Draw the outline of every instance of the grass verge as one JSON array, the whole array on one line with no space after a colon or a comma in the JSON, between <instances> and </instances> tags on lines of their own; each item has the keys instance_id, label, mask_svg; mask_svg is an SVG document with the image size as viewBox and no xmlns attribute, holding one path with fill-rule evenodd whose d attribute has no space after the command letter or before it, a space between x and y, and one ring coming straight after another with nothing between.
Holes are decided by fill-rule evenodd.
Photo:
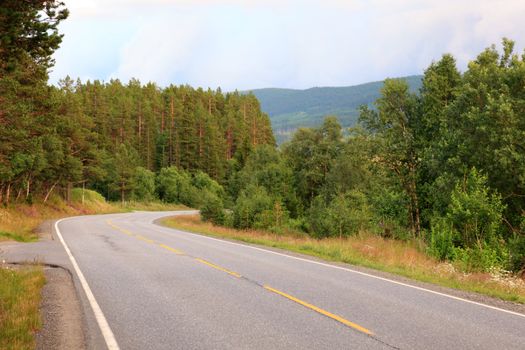
<instances>
[{"instance_id":1,"label":"grass verge","mask_svg":"<svg viewBox=\"0 0 525 350\"><path fill-rule=\"evenodd\" d=\"M39 308L41 297L41 289L45 283L45 279L42 267L23 267L19 269L5 268L0 268L0 349L12 350L31 349L35 348L35 341L34 334L41 326L41 322Z\"/></svg>"},{"instance_id":2,"label":"grass verge","mask_svg":"<svg viewBox=\"0 0 525 350\"><path fill-rule=\"evenodd\" d=\"M253 230L239 230L217 226L207 222L201 222L199 215L188 215L169 218L164 220L163 224L170 227L221 238L227 238L291 251L313 256L332 261L342 262L371 268L403 276L420 281L471 292L475 292L504 300L525 303L525 281L515 276L511 276L498 273L476 273L466 274L461 272L452 264L440 262L430 257L421 251L416 242L407 242L383 238L369 234L362 234L344 239L334 238L318 240L304 235L280 235L265 231Z\"/></svg>"},{"instance_id":3,"label":"grass verge","mask_svg":"<svg viewBox=\"0 0 525 350\"><path fill-rule=\"evenodd\" d=\"M37 241L39 237L36 230L43 221L47 220L79 215L100 214L127 212L135 210L162 211L187 209L184 205L166 204L158 202L143 203L139 202L111 203L105 201L103 197L93 191L86 190L83 202L81 197L76 188L73 192L72 200L69 204L57 197L51 199L45 204L40 203L31 205L25 204L15 204L4 208L0 208L0 241L13 240L21 242L30 242Z\"/></svg>"}]
</instances>

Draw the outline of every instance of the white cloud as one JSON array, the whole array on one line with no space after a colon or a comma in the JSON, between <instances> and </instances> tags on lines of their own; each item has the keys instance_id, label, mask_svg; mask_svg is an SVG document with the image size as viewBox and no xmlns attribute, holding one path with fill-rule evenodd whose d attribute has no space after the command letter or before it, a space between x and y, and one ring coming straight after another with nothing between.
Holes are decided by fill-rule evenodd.
<instances>
[{"instance_id":1,"label":"white cloud","mask_svg":"<svg viewBox=\"0 0 525 350\"><path fill-rule=\"evenodd\" d=\"M244 89L268 86L307 88L311 86L348 85L395 76L421 73L430 63L446 52L454 53L461 68L483 49L493 43L498 44L503 36L516 40L520 49L525 43L525 33L522 29L522 16L525 12L525 2L521 0L481 0L477 1L427 0L301 0L280 1L276 0L97 0L87 1L73 0L67 3L73 14L64 28L66 35L63 49L57 55L56 77L67 72L73 75L89 76L104 79L115 77L125 80L135 76L144 81L152 80L164 85L171 83L188 83L193 85ZM100 38L90 41L90 28L95 28ZM97 44L102 48L97 53Z\"/></svg>"}]
</instances>

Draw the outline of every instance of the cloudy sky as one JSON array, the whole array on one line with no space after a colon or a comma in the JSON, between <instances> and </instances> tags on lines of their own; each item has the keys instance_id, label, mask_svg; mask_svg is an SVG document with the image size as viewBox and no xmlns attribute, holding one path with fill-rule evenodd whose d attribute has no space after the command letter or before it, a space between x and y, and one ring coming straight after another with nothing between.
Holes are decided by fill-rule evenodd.
<instances>
[{"instance_id":1,"label":"cloudy sky","mask_svg":"<svg viewBox=\"0 0 525 350\"><path fill-rule=\"evenodd\" d=\"M51 75L52 83L68 75L86 80L119 78L125 82L134 76L144 82L154 81L163 86L173 83L215 88L219 86L224 90L247 89L267 87L306 88L316 86L344 86L420 73L445 52L454 54L461 69L484 48L500 42L503 36L517 41L517 49L522 51L525 44L524 20L525 0L215 0L63 0L71 13L70 18L61 25L61 32L66 34L60 50L55 54L56 64Z\"/></svg>"}]
</instances>

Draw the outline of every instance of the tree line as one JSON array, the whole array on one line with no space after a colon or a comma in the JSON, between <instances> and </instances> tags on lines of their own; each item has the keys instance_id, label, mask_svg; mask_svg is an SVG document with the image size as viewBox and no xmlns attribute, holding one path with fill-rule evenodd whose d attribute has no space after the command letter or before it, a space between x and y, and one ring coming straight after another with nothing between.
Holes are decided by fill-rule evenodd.
<instances>
[{"instance_id":1,"label":"tree line","mask_svg":"<svg viewBox=\"0 0 525 350\"><path fill-rule=\"evenodd\" d=\"M188 86L169 86L163 89L153 83L141 84L137 79L124 84L118 80L85 82L75 81L68 77L60 81L57 87L47 84L48 70L54 64L51 55L61 42L62 37L58 32L58 24L67 17L68 13L63 4L56 1L12 1L3 2L0 8L1 26L0 69L0 202L4 204L20 201L47 200L54 193L61 193L68 199L73 186L85 186L95 189L110 199L128 199L133 189L132 180L138 167L157 172L166 167L174 166L188 172L204 171L220 182L231 168L243 163L250 149L258 145L275 143L268 116L261 112L258 100L252 94L222 93L220 89L212 90L194 89Z\"/></svg>"},{"instance_id":2,"label":"tree line","mask_svg":"<svg viewBox=\"0 0 525 350\"><path fill-rule=\"evenodd\" d=\"M425 71L421 90L412 94L405 80L387 79L373 108L361 107L359 125L349 130L349 136L345 136L336 117L328 117L321 127L299 129L290 141L278 150L270 146L257 147L249 156L244 167L229 178L226 187L232 211L217 218L207 213L210 220L238 228L262 228L277 232L298 231L317 237L342 237L367 232L390 238L417 240L425 245L428 253L442 260L455 261L468 272L498 268L523 271L525 265L525 56L514 53L514 42L504 39L502 53L493 46L481 52L461 74L452 55L445 55Z\"/></svg>"}]
</instances>

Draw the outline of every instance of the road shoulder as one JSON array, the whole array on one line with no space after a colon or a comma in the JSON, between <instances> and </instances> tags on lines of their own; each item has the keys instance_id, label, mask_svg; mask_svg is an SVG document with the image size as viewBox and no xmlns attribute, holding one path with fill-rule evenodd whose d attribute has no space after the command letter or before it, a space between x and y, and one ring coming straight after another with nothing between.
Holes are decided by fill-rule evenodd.
<instances>
[{"instance_id":1,"label":"road shoulder","mask_svg":"<svg viewBox=\"0 0 525 350\"><path fill-rule=\"evenodd\" d=\"M85 349L86 345L83 327L81 306L75 289L72 277L68 271L62 268L56 267L46 267L44 270L46 278L46 283L42 291L41 315L43 323L43 328L36 334L37 349L56 349L60 350L75 349Z\"/></svg>"}]
</instances>

